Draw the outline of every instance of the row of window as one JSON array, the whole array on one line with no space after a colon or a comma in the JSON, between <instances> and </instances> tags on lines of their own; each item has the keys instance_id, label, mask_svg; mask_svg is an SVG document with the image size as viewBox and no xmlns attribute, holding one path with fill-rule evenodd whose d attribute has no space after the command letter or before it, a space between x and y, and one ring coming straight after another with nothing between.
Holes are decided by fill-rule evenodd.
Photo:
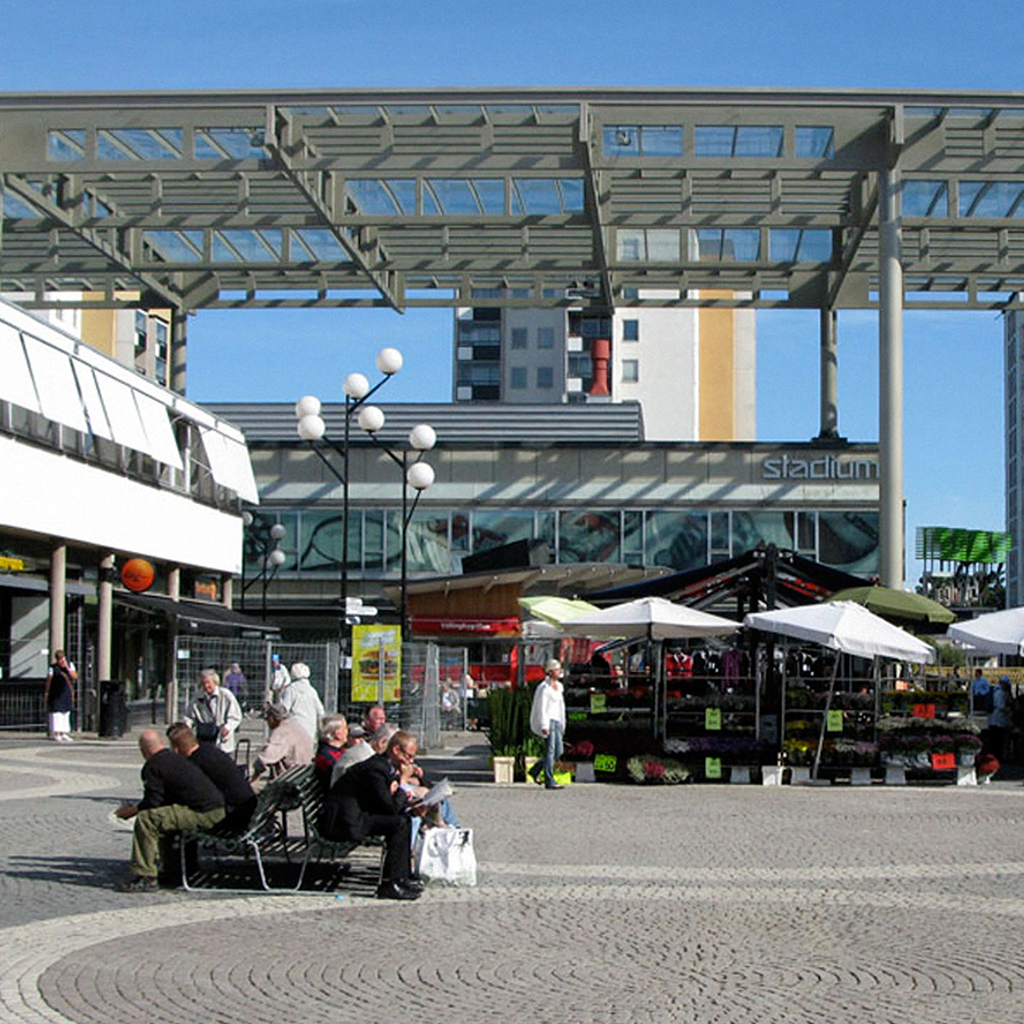
<instances>
[{"instance_id":1,"label":"row of window","mask_svg":"<svg viewBox=\"0 0 1024 1024\"><path fill-rule=\"evenodd\" d=\"M950 196L951 184L955 187L957 216L967 218L1024 218L1024 181L992 181L960 180L952 182L940 180L905 179L902 184L902 212L905 217L949 217L951 205Z\"/></svg>"},{"instance_id":2,"label":"row of window","mask_svg":"<svg viewBox=\"0 0 1024 1024\"><path fill-rule=\"evenodd\" d=\"M619 262L679 262L684 249L683 242L685 233L686 253L695 252L698 259L709 261L755 261L762 258L762 231L756 228L646 229L620 229L616 230L616 255ZM768 230L768 259L774 262L829 262L832 257L833 233L826 229L773 229Z\"/></svg>"},{"instance_id":3,"label":"row of window","mask_svg":"<svg viewBox=\"0 0 1024 1024\"><path fill-rule=\"evenodd\" d=\"M541 326L536 329L536 346L538 350L549 350L554 348L554 328ZM529 338L529 329L525 327L515 327L511 328L510 344L512 349L524 350L528 348Z\"/></svg>"},{"instance_id":4,"label":"row of window","mask_svg":"<svg viewBox=\"0 0 1024 1024\"><path fill-rule=\"evenodd\" d=\"M594 509L533 510L514 509L430 510L415 513L408 530L408 568L414 572L440 574L460 571L461 557L525 539L546 541L557 563L610 562L688 570L733 557L764 543L795 550L825 564L851 572L869 574L878 572L878 513L869 511L783 511L756 509L735 511ZM246 539L246 573L259 573L261 545L275 520L285 525L286 534L280 545L287 558L281 571L318 577L339 571L345 521L340 509L259 512ZM348 568L372 575L399 572L402 546L401 513L397 510L353 510L348 527Z\"/></svg>"},{"instance_id":5,"label":"row of window","mask_svg":"<svg viewBox=\"0 0 1024 1024\"><path fill-rule=\"evenodd\" d=\"M697 158L778 158L784 156L785 134L783 126L744 126L711 125L693 127L692 152ZM680 125L649 125L622 124L603 126L603 152L605 156L661 158L682 157L684 153L684 128ZM834 157L834 128L827 126L796 126L793 137L794 156L798 158L829 159Z\"/></svg>"}]
</instances>

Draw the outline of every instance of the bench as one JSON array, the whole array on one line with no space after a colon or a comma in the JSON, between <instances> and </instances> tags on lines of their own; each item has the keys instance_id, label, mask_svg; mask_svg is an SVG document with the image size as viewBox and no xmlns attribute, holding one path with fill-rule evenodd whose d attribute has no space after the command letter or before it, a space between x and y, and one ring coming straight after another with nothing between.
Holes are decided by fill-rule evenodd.
<instances>
[{"instance_id":1,"label":"bench","mask_svg":"<svg viewBox=\"0 0 1024 1024\"><path fill-rule=\"evenodd\" d=\"M322 784L311 766L295 778L294 783L302 813L305 851L296 888L300 888L310 862L316 853L317 861L326 855L330 860L342 860L349 857L357 848L364 847L374 850L377 858L374 884L378 887L383 876L385 850L383 840L378 837L368 837L361 841L330 839L320 831L320 821L324 800L324 792Z\"/></svg>"},{"instance_id":2,"label":"bench","mask_svg":"<svg viewBox=\"0 0 1024 1024\"><path fill-rule=\"evenodd\" d=\"M209 829L194 829L182 833L180 847L182 886L189 891L195 891L194 878L190 880L187 860L190 848L212 850L215 854L253 856L261 887L265 892L297 891L301 889L310 863L315 853L317 861L327 855L331 860L343 860L360 847L372 848L378 857L375 884L379 884L383 869L384 853L382 841L373 836L362 842L329 839L320 832L319 821L323 805L323 791L312 765L303 765L288 770L268 783L258 794L256 806L248 823L241 827L234 826L226 819ZM267 878L266 863L267 854L280 854L290 864L294 853L303 857L294 886L271 886ZM303 827L302 837L289 838L285 818L289 811L301 811Z\"/></svg>"},{"instance_id":3,"label":"bench","mask_svg":"<svg viewBox=\"0 0 1024 1024\"><path fill-rule=\"evenodd\" d=\"M266 854L276 850L290 861L290 844L286 830L281 823L281 817L299 806L298 788L297 784L307 770L306 766L299 766L288 770L268 783L258 794L255 808L248 822L241 826L232 824L228 817L209 829L193 829L183 832L180 837L180 853L182 886L189 891L195 891L196 887L189 878L188 856L191 850L211 849L216 854L252 856L256 865L260 883L264 891L275 891L267 879L264 860Z\"/></svg>"}]
</instances>

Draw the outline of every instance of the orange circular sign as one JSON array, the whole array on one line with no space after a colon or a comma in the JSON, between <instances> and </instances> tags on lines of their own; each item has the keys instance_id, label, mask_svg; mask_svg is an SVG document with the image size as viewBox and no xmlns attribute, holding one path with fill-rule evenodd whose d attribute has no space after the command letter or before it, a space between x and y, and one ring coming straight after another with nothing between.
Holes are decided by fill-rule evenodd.
<instances>
[{"instance_id":1,"label":"orange circular sign","mask_svg":"<svg viewBox=\"0 0 1024 1024\"><path fill-rule=\"evenodd\" d=\"M141 558L133 558L126 562L121 569L121 580L125 587L134 592L142 592L151 587L155 579L155 570L151 563Z\"/></svg>"}]
</instances>

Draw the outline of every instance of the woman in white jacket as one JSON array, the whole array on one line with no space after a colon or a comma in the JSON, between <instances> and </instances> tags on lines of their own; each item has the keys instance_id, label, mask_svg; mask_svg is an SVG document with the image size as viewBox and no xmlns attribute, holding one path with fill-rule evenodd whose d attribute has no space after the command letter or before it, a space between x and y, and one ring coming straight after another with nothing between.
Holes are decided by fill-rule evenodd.
<instances>
[{"instance_id":1,"label":"woman in white jacket","mask_svg":"<svg viewBox=\"0 0 1024 1024\"><path fill-rule=\"evenodd\" d=\"M545 739L546 743L543 765L545 789L562 789L554 780L554 763L563 753L563 738L566 721L564 690L561 680L563 673L561 662L553 658L547 661L545 679L538 685L531 708L530 727L533 733Z\"/></svg>"}]
</instances>

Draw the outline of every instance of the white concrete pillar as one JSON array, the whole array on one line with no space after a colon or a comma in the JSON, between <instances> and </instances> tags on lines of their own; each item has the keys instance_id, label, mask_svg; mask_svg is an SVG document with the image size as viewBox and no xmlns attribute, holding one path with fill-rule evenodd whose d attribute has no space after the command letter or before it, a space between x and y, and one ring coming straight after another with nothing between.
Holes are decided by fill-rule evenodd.
<instances>
[{"instance_id":1,"label":"white concrete pillar","mask_svg":"<svg viewBox=\"0 0 1024 1024\"><path fill-rule=\"evenodd\" d=\"M178 692L178 679L177 675L178 661L178 621L176 616L168 616L168 644L165 695L165 721L170 722L177 720ZM167 569L167 596L174 602L180 601L180 567L172 566Z\"/></svg>"},{"instance_id":2,"label":"white concrete pillar","mask_svg":"<svg viewBox=\"0 0 1024 1024\"><path fill-rule=\"evenodd\" d=\"M837 341L837 312L832 309L821 309L820 314L820 364L819 368L820 382L820 438L838 438L838 364Z\"/></svg>"},{"instance_id":3,"label":"white concrete pillar","mask_svg":"<svg viewBox=\"0 0 1024 1024\"><path fill-rule=\"evenodd\" d=\"M233 577L229 574L225 574L221 576L222 598L222 604L228 609L232 608L233 598Z\"/></svg>"},{"instance_id":4,"label":"white concrete pillar","mask_svg":"<svg viewBox=\"0 0 1024 1024\"><path fill-rule=\"evenodd\" d=\"M66 582L66 544L58 543L51 547L49 590L49 659L52 664L54 650L65 648Z\"/></svg>"},{"instance_id":5,"label":"white concrete pillar","mask_svg":"<svg viewBox=\"0 0 1024 1024\"><path fill-rule=\"evenodd\" d=\"M111 679L112 664L113 598L113 576L115 564L115 555L107 554L100 562L98 589L97 677L97 684Z\"/></svg>"},{"instance_id":6,"label":"white concrete pillar","mask_svg":"<svg viewBox=\"0 0 1024 1024\"><path fill-rule=\"evenodd\" d=\"M903 274L901 262L900 220L898 214L899 174L895 169L879 173L880 286L879 291L879 367L880 583L901 590L904 581L903 468Z\"/></svg>"}]
</instances>

